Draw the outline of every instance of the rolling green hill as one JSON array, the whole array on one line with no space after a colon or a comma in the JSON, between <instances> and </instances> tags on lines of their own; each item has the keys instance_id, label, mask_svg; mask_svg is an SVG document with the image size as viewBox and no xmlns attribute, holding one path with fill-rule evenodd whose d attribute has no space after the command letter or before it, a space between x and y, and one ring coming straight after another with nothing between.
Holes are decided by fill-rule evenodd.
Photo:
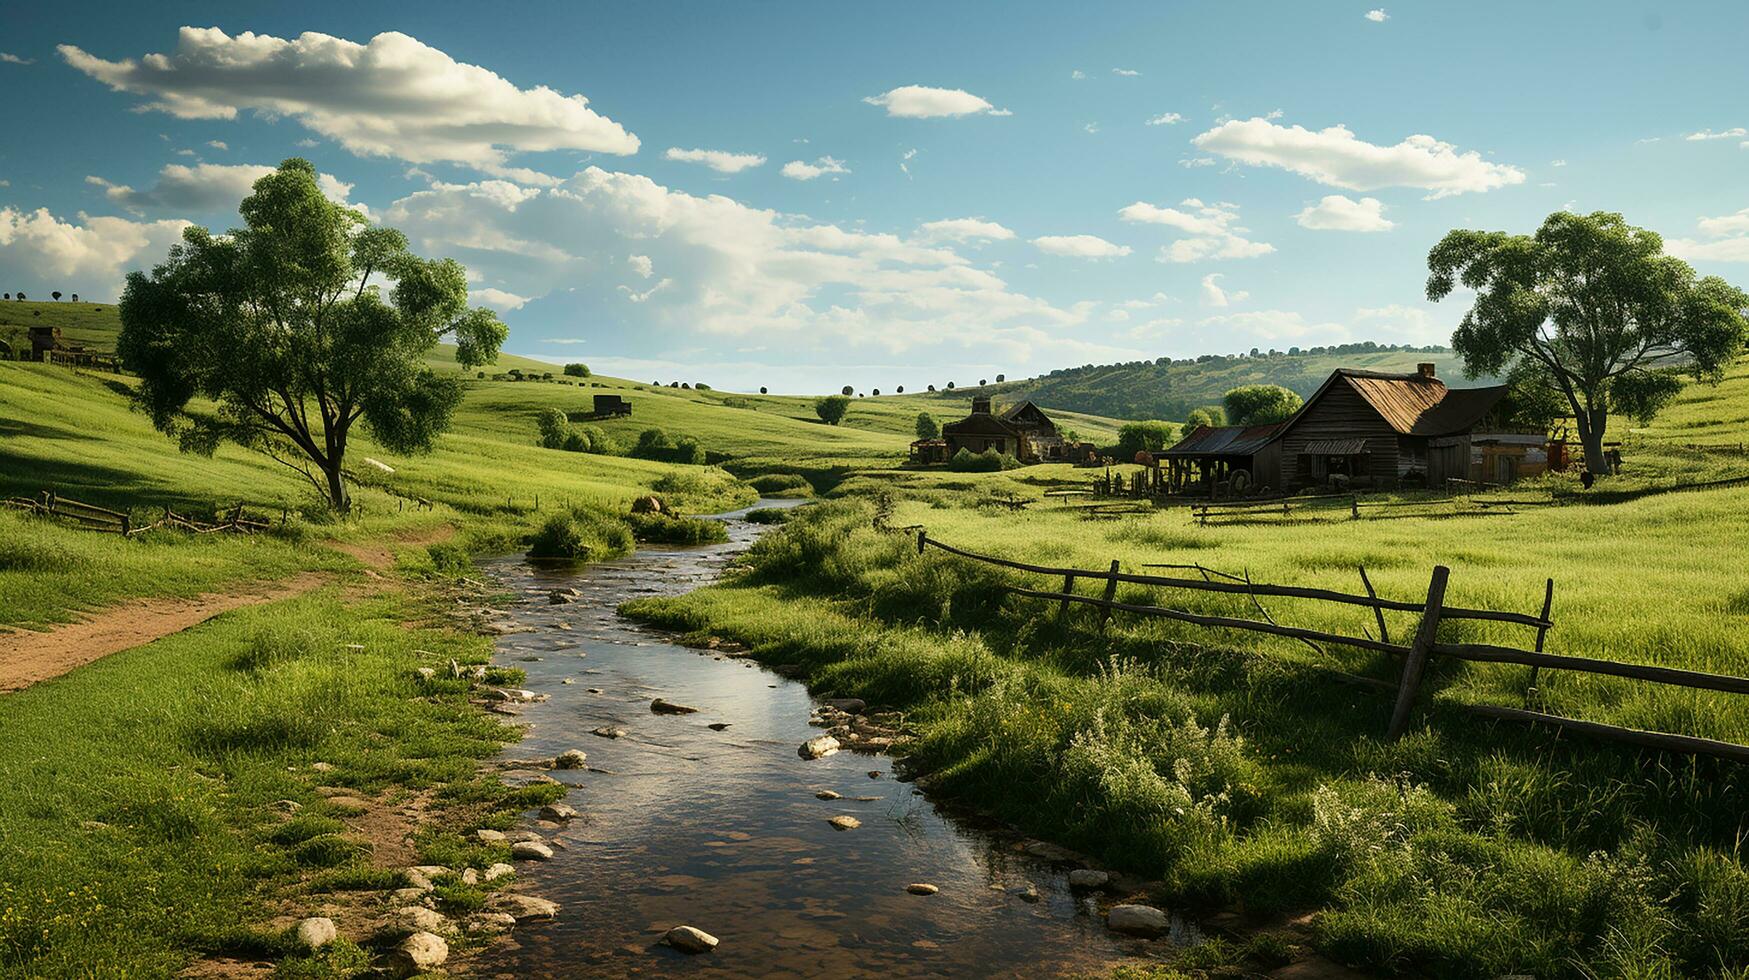
<instances>
[{"instance_id":1,"label":"rolling green hill","mask_svg":"<svg viewBox=\"0 0 1749 980\"><path fill-rule=\"evenodd\" d=\"M1457 386L1493 383L1493 379L1464 380L1461 357L1445 349L1430 351L1423 349L1308 353L1253 357L1212 356L1195 360L1165 359L1062 369L1040 377L991 384L974 390L995 394L999 400L1029 399L1050 409L1084 412L1113 418L1182 420L1191 409L1219 403L1227 390L1242 385L1264 383L1282 385L1306 397L1337 368L1356 368L1390 372L1412 372L1418 363L1432 361L1440 377ZM939 392L923 397L965 399L974 387L967 383L952 393Z\"/></svg>"}]
</instances>

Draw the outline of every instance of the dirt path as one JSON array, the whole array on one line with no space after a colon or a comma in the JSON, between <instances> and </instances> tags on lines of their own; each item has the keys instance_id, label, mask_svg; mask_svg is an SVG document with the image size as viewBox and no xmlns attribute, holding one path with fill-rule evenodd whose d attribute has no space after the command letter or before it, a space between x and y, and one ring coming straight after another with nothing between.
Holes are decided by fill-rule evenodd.
<instances>
[{"instance_id":1,"label":"dirt path","mask_svg":"<svg viewBox=\"0 0 1749 980\"><path fill-rule=\"evenodd\" d=\"M154 598L132 600L100 611L94 618L54 628L46 632L20 631L0 634L0 692L15 691L68 672L102 657L188 629L224 612L241 607L288 598L308 592L330 578L323 573L304 573L289 579L244 590L207 594L190 599Z\"/></svg>"}]
</instances>

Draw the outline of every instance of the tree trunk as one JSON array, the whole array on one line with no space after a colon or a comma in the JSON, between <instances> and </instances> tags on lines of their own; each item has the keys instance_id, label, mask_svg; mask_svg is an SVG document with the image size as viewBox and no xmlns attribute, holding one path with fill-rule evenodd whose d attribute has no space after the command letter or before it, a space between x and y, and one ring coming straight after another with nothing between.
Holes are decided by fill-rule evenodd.
<instances>
[{"instance_id":1,"label":"tree trunk","mask_svg":"<svg viewBox=\"0 0 1749 980\"><path fill-rule=\"evenodd\" d=\"M344 514L350 512L350 496L345 484L339 459L332 458L329 466L324 469L327 480L329 497L331 505L336 512Z\"/></svg>"},{"instance_id":2,"label":"tree trunk","mask_svg":"<svg viewBox=\"0 0 1749 980\"><path fill-rule=\"evenodd\" d=\"M1598 477L1610 475L1603 445L1606 417L1601 409L1593 409L1576 417L1579 426L1587 471Z\"/></svg>"}]
</instances>

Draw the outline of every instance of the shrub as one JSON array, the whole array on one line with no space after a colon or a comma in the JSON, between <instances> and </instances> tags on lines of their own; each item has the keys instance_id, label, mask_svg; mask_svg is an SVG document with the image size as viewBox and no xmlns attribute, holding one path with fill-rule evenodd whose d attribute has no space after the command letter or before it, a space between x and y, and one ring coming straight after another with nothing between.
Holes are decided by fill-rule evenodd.
<instances>
[{"instance_id":1,"label":"shrub","mask_svg":"<svg viewBox=\"0 0 1749 980\"><path fill-rule=\"evenodd\" d=\"M635 538L641 542L681 545L695 545L727 542L728 538L727 528L722 522L693 517L680 517L654 513L632 513L625 518Z\"/></svg>"},{"instance_id":2,"label":"shrub","mask_svg":"<svg viewBox=\"0 0 1749 980\"><path fill-rule=\"evenodd\" d=\"M566 438L569 433L569 423L564 412L556 408L546 408L539 414L537 422L540 446L551 449L563 449Z\"/></svg>"},{"instance_id":3,"label":"shrub","mask_svg":"<svg viewBox=\"0 0 1749 980\"><path fill-rule=\"evenodd\" d=\"M1020 462L1011 455L999 453L993 449L989 449L975 455L965 448L961 448L949 461L949 469L961 472L995 472L1021 466Z\"/></svg>"},{"instance_id":4,"label":"shrub","mask_svg":"<svg viewBox=\"0 0 1749 980\"><path fill-rule=\"evenodd\" d=\"M573 430L565 435L563 447L566 451L575 452L590 452L592 447L588 437L580 431Z\"/></svg>"},{"instance_id":5,"label":"shrub","mask_svg":"<svg viewBox=\"0 0 1749 980\"><path fill-rule=\"evenodd\" d=\"M580 363L569 363L564 366L563 371L564 375L573 377L586 378L591 377L591 371L586 364Z\"/></svg>"},{"instance_id":6,"label":"shrub","mask_svg":"<svg viewBox=\"0 0 1749 980\"><path fill-rule=\"evenodd\" d=\"M653 427L640 432L636 445L635 453L640 456L666 450L673 448L674 443L663 429L657 427Z\"/></svg>"},{"instance_id":7,"label":"shrub","mask_svg":"<svg viewBox=\"0 0 1749 980\"><path fill-rule=\"evenodd\" d=\"M1178 427L1172 423L1163 421L1140 421L1126 423L1119 429L1117 446L1120 458L1127 459L1139 451L1156 452L1176 442L1178 437Z\"/></svg>"},{"instance_id":8,"label":"shrub","mask_svg":"<svg viewBox=\"0 0 1749 980\"><path fill-rule=\"evenodd\" d=\"M748 481L749 485L762 496L783 497L810 496L813 490L812 485L804 478L798 474L788 473L773 473L757 476Z\"/></svg>"},{"instance_id":9,"label":"shrub","mask_svg":"<svg viewBox=\"0 0 1749 980\"><path fill-rule=\"evenodd\" d=\"M847 393L833 396L827 396L817 399L815 403L815 411L820 419L830 425L838 425L843 420L850 406L850 399Z\"/></svg>"},{"instance_id":10,"label":"shrub","mask_svg":"<svg viewBox=\"0 0 1749 980\"><path fill-rule=\"evenodd\" d=\"M744 519L750 523L766 525L782 524L787 522L791 515L791 510L787 508L763 508L748 512Z\"/></svg>"},{"instance_id":11,"label":"shrub","mask_svg":"<svg viewBox=\"0 0 1749 980\"><path fill-rule=\"evenodd\" d=\"M1202 408L1195 409L1187 414L1185 428L1192 430L1200 426L1209 426L1218 427L1226 424L1225 410L1220 406L1209 406Z\"/></svg>"},{"instance_id":12,"label":"shrub","mask_svg":"<svg viewBox=\"0 0 1749 980\"><path fill-rule=\"evenodd\" d=\"M1301 407L1303 401L1297 393L1278 385L1266 384L1255 384L1237 387L1227 391L1223 399L1227 417L1236 425L1261 425L1285 420Z\"/></svg>"},{"instance_id":13,"label":"shrub","mask_svg":"<svg viewBox=\"0 0 1749 980\"><path fill-rule=\"evenodd\" d=\"M551 516L531 540L528 556L538 558L577 560L599 560L629 553L634 547L632 533L625 523L612 515L587 508L580 507Z\"/></svg>"},{"instance_id":14,"label":"shrub","mask_svg":"<svg viewBox=\"0 0 1749 980\"><path fill-rule=\"evenodd\" d=\"M940 425L933 415L928 412L920 412L916 418L915 431L916 437L921 440L937 439L940 435Z\"/></svg>"}]
</instances>

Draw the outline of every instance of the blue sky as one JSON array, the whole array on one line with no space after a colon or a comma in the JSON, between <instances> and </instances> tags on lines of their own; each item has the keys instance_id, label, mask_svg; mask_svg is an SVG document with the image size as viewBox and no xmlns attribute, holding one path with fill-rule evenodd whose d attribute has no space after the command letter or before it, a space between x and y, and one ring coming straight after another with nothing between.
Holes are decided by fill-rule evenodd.
<instances>
[{"instance_id":1,"label":"blue sky","mask_svg":"<svg viewBox=\"0 0 1749 980\"><path fill-rule=\"evenodd\" d=\"M113 299L126 272L155 262L186 221L226 228L256 168L299 154L316 163L331 193L408 232L421 252L456 256L476 274L476 300L499 309L512 330L508 350L643 378L798 392L1017 377L1072 364L1351 341L1444 342L1463 305L1422 301L1426 249L1453 226L1529 230L1554 209L1620 210L1707 272L1749 281L1748 4L1388 3L520 4L9 4L0 17L0 90L9 109L0 145L0 288Z\"/></svg>"}]
</instances>

